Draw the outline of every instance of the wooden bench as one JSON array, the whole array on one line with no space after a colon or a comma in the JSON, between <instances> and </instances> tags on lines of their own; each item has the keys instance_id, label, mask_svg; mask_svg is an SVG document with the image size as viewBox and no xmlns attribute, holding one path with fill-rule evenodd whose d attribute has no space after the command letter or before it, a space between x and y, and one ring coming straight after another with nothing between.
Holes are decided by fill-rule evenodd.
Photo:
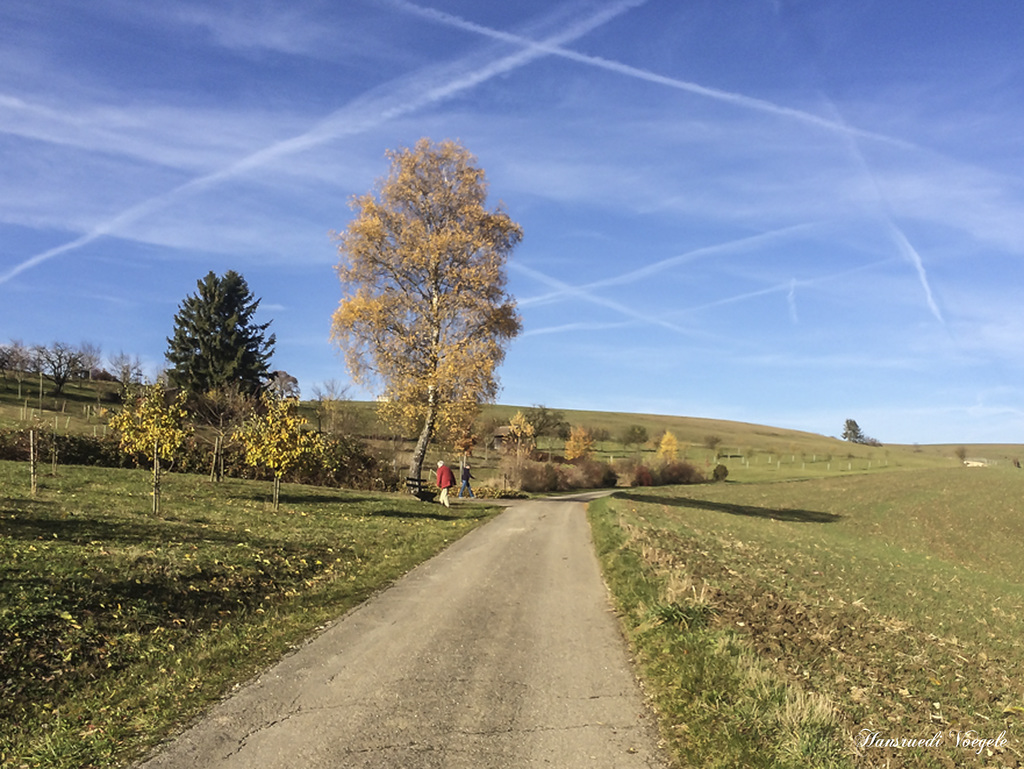
<instances>
[{"instance_id":1,"label":"wooden bench","mask_svg":"<svg viewBox=\"0 0 1024 769\"><path fill-rule=\"evenodd\" d=\"M433 501L437 492L431 490L426 487L426 483L420 478L406 477L406 486L408 491L422 501Z\"/></svg>"}]
</instances>

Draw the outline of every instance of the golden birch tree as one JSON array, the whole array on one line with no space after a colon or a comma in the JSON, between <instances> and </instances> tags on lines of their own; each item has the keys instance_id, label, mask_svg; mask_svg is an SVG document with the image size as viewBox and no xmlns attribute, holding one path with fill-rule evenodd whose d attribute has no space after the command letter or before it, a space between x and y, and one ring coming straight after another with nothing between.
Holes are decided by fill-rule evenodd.
<instances>
[{"instance_id":1,"label":"golden birch tree","mask_svg":"<svg viewBox=\"0 0 1024 769\"><path fill-rule=\"evenodd\" d=\"M506 261L522 237L522 230L500 207L486 209L487 184L474 156L457 142L422 139L414 146L386 153L392 164L389 175L378 182L375 192L355 198L351 204L357 215L337 237L341 259L337 267L344 295L333 316L332 337L344 353L352 379L380 394L382 418L419 437L408 468L409 477L419 478L428 446L439 435L456 436L468 429L482 402L494 401L498 388L496 370L504 358L504 346L521 331L514 298L506 291Z\"/></svg>"},{"instance_id":2,"label":"golden birch tree","mask_svg":"<svg viewBox=\"0 0 1024 769\"><path fill-rule=\"evenodd\" d=\"M192 430L187 423L184 392L179 392L172 401L159 383L143 388L135 398L128 401L121 410L110 421L110 427L120 435L120 446L124 452L134 454L141 453L153 462L153 515L160 513L160 487L161 459L171 461Z\"/></svg>"}]
</instances>

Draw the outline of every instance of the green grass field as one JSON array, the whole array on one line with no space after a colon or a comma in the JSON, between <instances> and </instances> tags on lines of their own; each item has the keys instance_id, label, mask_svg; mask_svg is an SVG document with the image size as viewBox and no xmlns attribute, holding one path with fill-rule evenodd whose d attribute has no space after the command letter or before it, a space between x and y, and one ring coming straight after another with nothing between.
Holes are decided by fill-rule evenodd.
<instances>
[{"instance_id":1,"label":"green grass field","mask_svg":"<svg viewBox=\"0 0 1024 769\"><path fill-rule=\"evenodd\" d=\"M271 512L269 484L234 480L215 485L198 476L166 475L162 517L150 516L149 475L146 471L60 467L56 477L42 476L38 496L29 497L28 463L0 462L0 767L83 767L123 765L214 701L237 682L244 681L316 631L498 511L482 505L457 505L449 512L403 495L372 494L284 485L280 513Z\"/></svg>"},{"instance_id":2,"label":"green grass field","mask_svg":"<svg viewBox=\"0 0 1024 769\"><path fill-rule=\"evenodd\" d=\"M591 518L603 564L662 719L663 732L680 766L820 767L1024 767L1024 580L1020 555L1024 537L1024 472L1013 468L910 469L790 482L756 482L624 491L591 506ZM886 748L859 745L867 732L879 732L882 738L930 738L942 732L940 747ZM969 733L993 739L1004 733L1008 744L978 755L955 744Z\"/></svg>"}]
</instances>

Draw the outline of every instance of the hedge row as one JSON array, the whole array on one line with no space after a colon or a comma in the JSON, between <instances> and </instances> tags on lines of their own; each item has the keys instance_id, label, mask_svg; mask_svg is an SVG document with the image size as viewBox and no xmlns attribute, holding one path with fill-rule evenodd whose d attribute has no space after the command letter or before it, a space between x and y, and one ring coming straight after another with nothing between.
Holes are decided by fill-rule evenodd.
<instances>
[{"instance_id":1,"label":"hedge row","mask_svg":"<svg viewBox=\"0 0 1024 769\"><path fill-rule=\"evenodd\" d=\"M326 447L323 454L286 473L283 481L324 486L362 489L397 490L399 480L390 466L370 454L363 443L355 438L324 435ZM41 431L36 434L38 462L46 464L53 461L54 453L59 464L111 467L147 467L151 464L144 456L122 453L117 438L112 436L57 435ZM213 446L208 442L192 437L184 445L168 469L175 472L202 474L210 472L213 459ZM267 470L246 465L241 447L229 444L222 451L224 474L233 477L267 480L273 477ZM30 452L29 430L21 429L0 429L0 460L28 461Z\"/></svg>"}]
</instances>

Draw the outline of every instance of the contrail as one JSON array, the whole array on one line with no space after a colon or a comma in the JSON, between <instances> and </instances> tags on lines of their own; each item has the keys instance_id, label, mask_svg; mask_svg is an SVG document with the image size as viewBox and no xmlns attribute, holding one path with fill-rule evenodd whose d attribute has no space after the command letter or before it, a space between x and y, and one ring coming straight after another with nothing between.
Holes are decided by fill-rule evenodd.
<instances>
[{"instance_id":1,"label":"contrail","mask_svg":"<svg viewBox=\"0 0 1024 769\"><path fill-rule=\"evenodd\" d=\"M718 307L736 304L752 299L773 294L786 293L791 319L797 323L795 300L796 287L806 287L843 278L883 265L892 264L896 259L887 258L836 273L804 279L793 278L785 282L715 300L676 311L672 315L686 315ZM694 330L685 328L669 321L643 314L612 300L608 300L594 295L587 290L592 284L585 286L572 286L531 268L512 262L510 268L558 290L543 297L518 302L519 306L534 304L540 300L558 296L569 296L585 300L616 311L634 320L663 327L678 333L694 335ZM583 330L585 324L566 324L561 326L527 332L525 335L566 331ZM617 324L609 323L606 327L613 327Z\"/></svg>"},{"instance_id":2,"label":"contrail","mask_svg":"<svg viewBox=\"0 0 1024 769\"><path fill-rule=\"evenodd\" d=\"M875 176L858 144L856 134L846 134L848 148L855 161L870 184L874 194L874 206L877 217L881 219L900 252L914 267L923 290L928 308L935 318L944 325L945 321L934 298L922 257L910 242L886 206L886 200ZM842 116L834 102L825 95L825 99L842 122Z\"/></svg>"},{"instance_id":3,"label":"contrail","mask_svg":"<svg viewBox=\"0 0 1024 769\"><path fill-rule=\"evenodd\" d=\"M741 251L790 234L813 228L814 224L798 224L725 242L698 248L652 263L614 277L592 282L578 287L573 287L575 291L591 291L596 289L619 286L648 278L674 266L705 257L723 253ZM544 303L556 300L561 296L562 292L551 293L518 302L520 306Z\"/></svg>"},{"instance_id":4,"label":"contrail","mask_svg":"<svg viewBox=\"0 0 1024 769\"><path fill-rule=\"evenodd\" d=\"M623 75L761 112L792 119L834 132L860 137L906 148L917 149L915 144L889 136L852 127L844 122L832 120L810 112L777 104L769 101L662 75L613 60L574 51L550 40L538 41L481 25L435 9L419 6L406 0L386 0L392 5L435 22L552 55L592 66Z\"/></svg>"},{"instance_id":5,"label":"contrail","mask_svg":"<svg viewBox=\"0 0 1024 769\"><path fill-rule=\"evenodd\" d=\"M787 292L787 296L795 296L796 287L810 287L815 285L848 277L855 274L870 270L879 266L892 264L896 261L893 257L858 266L832 274L800 279L793 278L786 282L716 300L681 310L680 313L692 313L726 305L738 303L749 299L776 293Z\"/></svg>"},{"instance_id":6,"label":"contrail","mask_svg":"<svg viewBox=\"0 0 1024 769\"><path fill-rule=\"evenodd\" d=\"M591 294L583 288L570 285L538 271L516 262L510 262L510 269L524 274L557 290L563 295L569 295L613 310L629 318L649 324L660 326L678 333L690 333L690 330L665 320L643 314L619 302Z\"/></svg>"},{"instance_id":7,"label":"contrail","mask_svg":"<svg viewBox=\"0 0 1024 769\"><path fill-rule=\"evenodd\" d=\"M105 236L111 235L176 201L284 157L299 153L333 140L362 133L389 121L450 98L498 76L522 67L599 27L625 12L643 4L647 0L622 0L572 24L564 30L547 38L542 42L498 59L484 66L477 66L465 59L459 64L460 73L440 85L425 86L422 72L415 80L391 85L385 93L362 97L329 115L306 132L255 152L219 171L197 178L127 209L78 238L30 257L0 276L0 286L25 271L62 254L79 249ZM427 74L435 75L436 69Z\"/></svg>"},{"instance_id":8,"label":"contrail","mask_svg":"<svg viewBox=\"0 0 1024 769\"><path fill-rule=\"evenodd\" d=\"M780 105L769 101L669 77L601 57L584 54L566 48L550 40L536 41L521 36L484 26L435 9L422 7L405 0L387 0L393 5L435 22L549 54L639 79L781 117L793 119L840 134L848 138L854 153L876 190L879 201L883 199L876 182L856 144L856 138L868 139L910 149L919 149L912 143L885 135L852 127L842 119L830 119L805 111ZM940 322L944 321L932 294L923 261L903 232L887 213L882 214L900 250L915 267L924 290L929 309ZM553 295L535 298L533 302L541 302Z\"/></svg>"},{"instance_id":9,"label":"contrail","mask_svg":"<svg viewBox=\"0 0 1024 769\"><path fill-rule=\"evenodd\" d=\"M35 255L17 265L6 273L0 276L0 286L19 274L61 254L78 249L104 236L112 234L122 226L131 224L146 215L162 208L170 201L171 194L154 198L132 207L113 218L101 224L88 233L66 243Z\"/></svg>"},{"instance_id":10,"label":"contrail","mask_svg":"<svg viewBox=\"0 0 1024 769\"><path fill-rule=\"evenodd\" d=\"M940 323L944 323L944 319L934 299L922 257L909 241L902 230L890 219L888 223L891 233L901 252L915 268L920 283L925 294L926 302L931 312Z\"/></svg>"},{"instance_id":11,"label":"contrail","mask_svg":"<svg viewBox=\"0 0 1024 769\"><path fill-rule=\"evenodd\" d=\"M541 328L533 328L525 330L521 335L522 337L531 336L536 336L569 332L580 331L603 331L628 327L633 323L626 321L620 322L593 323L581 322L568 323L557 326L552 326Z\"/></svg>"},{"instance_id":12,"label":"contrail","mask_svg":"<svg viewBox=\"0 0 1024 769\"><path fill-rule=\"evenodd\" d=\"M573 286L543 273L516 262L511 262L509 266L511 270L524 274L557 290L556 295L574 297L612 310L632 320L664 328L679 334L690 336L700 335L693 329L689 329L665 319L641 313L619 302L592 294L583 287ZM734 303L758 296L774 293L780 290L779 285L716 301L697 308L691 308L688 312L724 304ZM528 332L523 335L535 335L545 333L555 333L567 331L590 330L584 324L572 323ZM517 303L521 306L532 303L529 301ZM617 325L610 323L605 327L609 328Z\"/></svg>"}]
</instances>

